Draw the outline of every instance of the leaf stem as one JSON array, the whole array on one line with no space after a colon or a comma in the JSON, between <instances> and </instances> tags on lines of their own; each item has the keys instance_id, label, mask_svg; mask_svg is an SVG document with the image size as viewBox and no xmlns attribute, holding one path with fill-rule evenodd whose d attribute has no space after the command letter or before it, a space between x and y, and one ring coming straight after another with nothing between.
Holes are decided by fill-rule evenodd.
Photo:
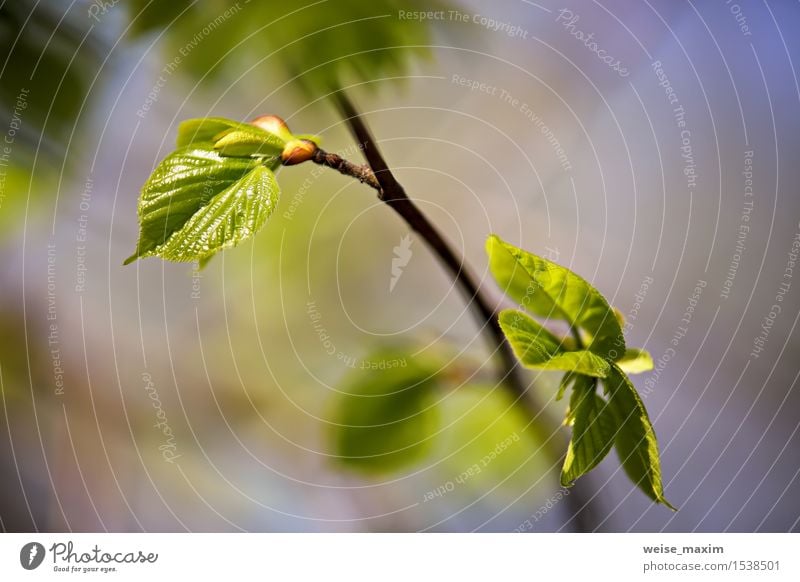
<instances>
[{"instance_id":1,"label":"leaf stem","mask_svg":"<svg viewBox=\"0 0 800 582\"><path fill-rule=\"evenodd\" d=\"M574 325L570 325L570 332L575 342L577 350L585 350L585 345L581 336L579 329Z\"/></svg>"}]
</instances>

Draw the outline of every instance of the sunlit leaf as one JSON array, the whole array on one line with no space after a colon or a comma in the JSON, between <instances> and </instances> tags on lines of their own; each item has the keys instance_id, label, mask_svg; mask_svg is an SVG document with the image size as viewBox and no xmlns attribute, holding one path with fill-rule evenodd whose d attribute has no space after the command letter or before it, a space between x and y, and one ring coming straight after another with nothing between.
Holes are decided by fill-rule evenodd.
<instances>
[{"instance_id":1,"label":"sunlit leaf","mask_svg":"<svg viewBox=\"0 0 800 582\"><path fill-rule=\"evenodd\" d=\"M617 428L615 446L626 474L646 494L655 501L661 503L674 510L675 509L664 497L657 440L646 410L638 394L628 378L617 365L612 364L608 379L604 381L610 407L616 418Z\"/></svg>"},{"instance_id":2,"label":"sunlit leaf","mask_svg":"<svg viewBox=\"0 0 800 582\"><path fill-rule=\"evenodd\" d=\"M185 120L180 123L177 134L176 145L179 148L195 143L215 142L218 135L242 125L238 122L224 118L218 117L211 117L209 118L197 118Z\"/></svg>"},{"instance_id":3,"label":"sunlit leaf","mask_svg":"<svg viewBox=\"0 0 800 582\"><path fill-rule=\"evenodd\" d=\"M272 136L261 134L264 132L254 131L231 130L231 131L224 133L214 142L214 149L224 155L229 156L243 156L260 155L271 156L275 158L281 153L285 144Z\"/></svg>"},{"instance_id":4,"label":"sunlit leaf","mask_svg":"<svg viewBox=\"0 0 800 582\"><path fill-rule=\"evenodd\" d=\"M136 251L125 264L142 257L157 256L167 260L187 262L206 259L224 248L234 246L249 238L262 227L277 205L279 190L274 174L256 158L225 157L212 150L210 143L192 145L179 149L161 162L143 188L139 203L140 236Z\"/></svg>"},{"instance_id":5,"label":"sunlit leaf","mask_svg":"<svg viewBox=\"0 0 800 582\"><path fill-rule=\"evenodd\" d=\"M616 362L622 371L629 373L642 373L652 370L655 365L651 356L646 350L634 348L628 348L623 356Z\"/></svg>"},{"instance_id":6,"label":"sunlit leaf","mask_svg":"<svg viewBox=\"0 0 800 582\"><path fill-rule=\"evenodd\" d=\"M542 326L524 313L514 310L505 310L499 314L500 325L520 362L527 367L539 369L560 370L579 373L597 377L605 377L609 368L609 363L601 357L587 350L569 351L565 350L561 342Z\"/></svg>"},{"instance_id":7,"label":"sunlit leaf","mask_svg":"<svg viewBox=\"0 0 800 582\"><path fill-rule=\"evenodd\" d=\"M185 120L179 125L176 143L179 148L193 144L211 142L215 150L226 156L260 156L273 157L277 166L278 158L287 142L295 137L286 129L286 135L279 135L248 123L242 123L223 118L215 117Z\"/></svg>"},{"instance_id":8,"label":"sunlit leaf","mask_svg":"<svg viewBox=\"0 0 800 582\"><path fill-rule=\"evenodd\" d=\"M606 401L596 393L596 382L585 376L579 376L575 382L570 401L570 410L568 414L568 423L572 425L572 435L567 452L561 474L561 484L567 486L574 482L577 478L594 468L607 455L614 443L616 432L615 418Z\"/></svg>"},{"instance_id":9,"label":"sunlit leaf","mask_svg":"<svg viewBox=\"0 0 800 582\"><path fill-rule=\"evenodd\" d=\"M568 269L518 248L493 235L487 240L487 251L491 270L500 287L523 308L541 317L564 320L570 325L584 330L592 337L588 349L610 360L615 360L625 352L625 342L618 320L605 298L585 280Z\"/></svg>"},{"instance_id":10,"label":"sunlit leaf","mask_svg":"<svg viewBox=\"0 0 800 582\"><path fill-rule=\"evenodd\" d=\"M560 401L563 397L566 392L575 382L578 376L578 374L571 372L567 372L562 378L560 382L556 397L556 401Z\"/></svg>"}]
</instances>

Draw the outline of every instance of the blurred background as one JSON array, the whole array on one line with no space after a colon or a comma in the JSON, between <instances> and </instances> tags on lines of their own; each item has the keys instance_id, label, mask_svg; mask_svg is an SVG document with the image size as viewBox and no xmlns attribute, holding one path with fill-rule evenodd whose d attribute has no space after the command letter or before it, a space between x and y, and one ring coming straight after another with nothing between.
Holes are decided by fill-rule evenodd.
<instances>
[{"instance_id":1,"label":"blurred background","mask_svg":"<svg viewBox=\"0 0 800 582\"><path fill-rule=\"evenodd\" d=\"M798 82L800 4L787 2L573 1L567 8L550 0L456 1L173 1L0 2L0 320L0 528L5 531L533 531L797 531L800 517L800 399L798 353L800 214L800 86ZM464 256L489 293L500 301L487 269L483 245L489 232L576 270L598 287L627 318L627 342L651 351L656 370L634 377L659 435L666 494L679 512L654 505L627 480L612 454L571 495L558 484L559 461L544 446L566 405L553 399L559 376L530 373L531 391L545 407L538 426L529 425L493 380L493 360L461 296L426 247L368 188L333 172L305 166L281 169L282 202L255 240L220 255L205 268L147 259L123 268L136 243L138 189L174 144L177 125L185 118L220 115L244 121L268 112L285 117L293 131L321 134L325 148L360 162L360 154L328 95L341 87L358 103L399 180ZM412 363L433 354L453 371L429 395L434 427L424 455L396 471L366 473L336 457L334 432L343 387L362 378L383 348ZM398 246L411 252L400 276L391 284Z\"/></svg>"}]
</instances>

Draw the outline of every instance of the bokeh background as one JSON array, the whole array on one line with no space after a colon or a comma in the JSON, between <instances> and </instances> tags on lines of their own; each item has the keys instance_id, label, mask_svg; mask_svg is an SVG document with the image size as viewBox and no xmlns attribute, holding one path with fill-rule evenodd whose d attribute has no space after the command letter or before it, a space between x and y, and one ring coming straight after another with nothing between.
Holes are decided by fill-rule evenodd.
<instances>
[{"instance_id":1,"label":"bokeh background","mask_svg":"<svg viewBox=\"0 0 800 582\"><path fill-rule=\"evenodd\" d=\"M7 531L572 531L791 531L800 520L800 407L798 354L800 197L800 87L798 82L800 3L785 1L574 0L565 6L550 0L454 1L444 4L393 1L73 2L0 2L0 349L0 529ZM394 249L410 231L364 185L306 165L279 171L283 200L265 229L252 241L215 258L206 269L149 259L123 267L136 242L138 190L159 160L171 150L178 122L189 117L224 116L244 120L270 112L286 118L294 131L320 133L326 148L360 162L360 154L328 94L343 86L359 105L397 175L500 302L486 268L483 241L492 232L580 272L608 297L628 319L627 341L652 352L657 369L634 378L659 434L666 493L679 512L653 505L625 478L613 454L576 486L586 506L579 521L558 482L559 464L493 381L491 356L460 295L423 244L412 235L408 265L390 291ZM365 475L336 460L330 418L343 386L386 344L416 356L436 350L459 362L449 384L436 389L440 426L426 458L397 472ZM530 374L531 392L546 405L541 426L555 426L566 404L553 401L558 377ZM477 474L461 476L501 442L514 442ZM444 10L438 19L420 20L416 10Z\"/></svg>"}]
</instances>

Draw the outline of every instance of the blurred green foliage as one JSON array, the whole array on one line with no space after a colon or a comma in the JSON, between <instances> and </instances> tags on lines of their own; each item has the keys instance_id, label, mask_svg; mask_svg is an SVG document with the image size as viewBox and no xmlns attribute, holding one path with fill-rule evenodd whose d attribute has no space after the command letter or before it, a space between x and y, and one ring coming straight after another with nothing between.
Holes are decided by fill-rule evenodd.
<instances>
[{"instance_id":1,"label":"blurred green foliage","mask_svg":"<svg viewBox=\"0 0 800 582\"><path fill-rule=\"evenodd\" d=\"M365 83L381 78L406 75L413 58L430 56L427 47L431 42L429 23L423 20L399 18L399 12L442 10L450 6L441 0L370 0L300 0L292 3L267 0L249 2L225 0L198 2L190 0L173 0L169 2L152 2L148 0L128 0L133 37L163 32L171 53L182 56L181 67L197 78L219 74L230 60L246 63L248 67L261 62L274 63L289 78L296 78L294 85L309 97L316 98L350 82ZM280 83L275 79L265 80L265 87L274 88ZM214 42L204 42L212 34Z\"/></svg>"},{"instance_id":2,"label":"blurred green foliage","mask_svg":"<svg viewBox=\"0 0 800 582\"><path fill-rule=\"evenodd\" d=\"M503 387L491 384L477 383L463 386L449 394L441 403L443 431L440 435L439 455L443 460L445 473L452 476L455 485L462 485L477 494L484 495L490 491L495 498L515 499L521 492L530 488L535 480L547 475L558 459L550 458L539 436L542 428L532 426L525 414ZM540 482L549 487L551 482L543 478Z\"/></svg>"},{"instance_id":3,"label":"blurred green foliage","mask_svg":"<svg viewBox=\"0 0 800 582\"><path fill-rule=\"evenodd\" d=\"M439 418L435 403L437 393L436 388L441 385L437 362L424 356L408 357L405 351L381 350L362 361L345 382L342 391L336 395L332 420L332 435L338 460L347 467L366 473L376 473L396 470L420 460L431 450Z\"/></svg>"},{"instance_id":4,"label":"blurred green foliage","mask_svg":"<svg viewBox=\"0 0 800 582\"><path fill-rule=\"evenodd\" d=\"M447 487L463 486L465 490L482 493L497 488L507 491L511 497L518 495L521 487L530 488L533 476L545 476L556 461L542 445L538 426L532 426L523 409L515 404L505 387L478 381L467 384L462 383L465 371L448 364L444 353L431 352L410 357L411 350L393 349L374 352L350 373L334 397L331 430L337 461L348 469L365 474L381 474L401 471L424 462L439 467L439 474L447 477Z\"/></svg>"},{"instance_id":5,"label":"blurred green foliage","mask_svg":"<svg viewBox=\"0 0 800 582\"><path fill-rule=\"evenodd\" d=\"M67 3L52 1L17 0L0 4L0 50L3 57L0 73L0 129L5 134L17 112L21 122L14 138L14 145L46 154L60 154L73 132L76 120L85 107L90 85L105 48L100 40L89 34L92 23L83 10L74 9ZM24 163L20 156L15 156L17 165Z\"/></svg>"},{"instance_id":6,"label":"blurred green foliage","mask_svg":"<svg viewBox=\"0 0 800 582\"><path fill-rule=\"evenodd\" d=\"M91 111L90 88L105 49L104 42L90 35L91 24L84 10L53 0L17 0L0 4L0 50L3 56L0 60L0 243L16 233L50 201L69 146L75 144L76 129L79 119ZM68 176L72 168L68 165L64 169Z\"/></svg>"}]
</instances>

